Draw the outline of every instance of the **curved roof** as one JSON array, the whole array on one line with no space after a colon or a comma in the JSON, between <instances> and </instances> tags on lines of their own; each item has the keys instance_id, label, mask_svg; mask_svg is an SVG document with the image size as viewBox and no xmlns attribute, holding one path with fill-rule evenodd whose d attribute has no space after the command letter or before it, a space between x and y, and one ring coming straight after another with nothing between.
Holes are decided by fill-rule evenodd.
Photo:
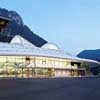
<instances>
[{"instance_id":1,"label":"curved roof","mask_svg":"<svg viewBox=\"0 0 100 100\"><path fill-rule=\"evenodd\" d=\"M58 50L59 48L56 44L52 43L48 43L44 44L41 48L46 49L53 49Z\"/></svg>"},{"instance_id":2,"label":"curved roof","mask_svg":"<svg viewBox=\"0 0 100 100\"><path fill-rule=\"evenodd\" d=\"M3 55L1 56L6 55L4 56L8 55L6 56L13 55L18 55L23 56L21 55L30 56L35 56L50 57L57 58L68 59L72 61L81 62L89 62L93 63L100 64L99 62L93 60L85 59L80 59L80 58L69 55L69 54L62 50L56 50L48 49L44 49L33 46L34 47L30 46L26 46L19 44L14 44L4 43L0 43L0 55Z\"/></svg>"}]
</instances>

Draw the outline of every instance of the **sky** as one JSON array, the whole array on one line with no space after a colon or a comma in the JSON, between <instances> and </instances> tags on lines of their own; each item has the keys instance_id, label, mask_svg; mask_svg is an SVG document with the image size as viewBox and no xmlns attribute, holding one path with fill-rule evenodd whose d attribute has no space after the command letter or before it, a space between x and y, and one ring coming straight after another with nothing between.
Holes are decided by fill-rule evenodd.
<instances>
[{"instance_id":1,"label":"sky","mask_svg":"<svg viewBox=\"0 0 100 100\"><path fill-rule=\"evenodd\" d=\"M90 49L100 49L100 0L0 0L0 7L2 8L6 8L6 9L15 11L22 17L24 24L25 24L30 27L31 30L49 42L57 44L58 46L69 53L73 55L76 55L83 50Z\"/></svg>"}]
</instances>

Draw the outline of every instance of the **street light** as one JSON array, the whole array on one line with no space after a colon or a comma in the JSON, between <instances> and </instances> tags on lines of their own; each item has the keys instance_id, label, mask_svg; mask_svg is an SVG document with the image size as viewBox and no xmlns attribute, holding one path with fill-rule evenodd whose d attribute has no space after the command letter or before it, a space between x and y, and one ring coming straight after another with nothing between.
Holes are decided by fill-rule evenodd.
<instances>
[{"instance_id":1,"label":"street light","mask_svg":"<svg viewBox=\"0 0 100 100\"><path fill-rule=\"evenodd\" d=\"M9 24L10 19L5 17L0 16L0 33L2 30L3 29L7 26L8 22Z\"/></svg>"}]
</instances>

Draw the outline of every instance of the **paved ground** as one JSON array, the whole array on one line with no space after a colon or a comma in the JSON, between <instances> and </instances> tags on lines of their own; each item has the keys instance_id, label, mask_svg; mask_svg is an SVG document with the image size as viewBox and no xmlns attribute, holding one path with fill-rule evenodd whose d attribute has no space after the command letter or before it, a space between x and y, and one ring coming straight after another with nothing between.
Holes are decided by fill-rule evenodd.
<instances>
[{"instance_id":1,"label":"paved ground","mask_svg":"<svg viewBox=\"0 0 100 100\"><path fill-rule=\"evenodd\" d=\"M100 78L56 78L54 79L0 79L0 100L100 100Z\"/></svg>"}]
</instances>

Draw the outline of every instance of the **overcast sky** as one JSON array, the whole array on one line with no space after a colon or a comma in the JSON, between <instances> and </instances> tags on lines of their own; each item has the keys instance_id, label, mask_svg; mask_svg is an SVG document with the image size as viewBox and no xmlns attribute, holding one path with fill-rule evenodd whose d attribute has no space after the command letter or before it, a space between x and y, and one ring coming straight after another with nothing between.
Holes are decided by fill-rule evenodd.
<instances>
[{"instance_id":1,"label":"overcast sky","mask_svg":"<svg viewBox=\"0 0 100 100\"><path fill-rule=\"evenodd\" d=\"M1 8L5 8L9 10L13 10L19 13L23 19L24 23L30 27L30 29L40 36L46 40L50 42L56 43L59 47L70 53L75 55L81 51L85 49L100 49L100 0L0 0L0 6Z\"/></svg>"}]
</instances>

